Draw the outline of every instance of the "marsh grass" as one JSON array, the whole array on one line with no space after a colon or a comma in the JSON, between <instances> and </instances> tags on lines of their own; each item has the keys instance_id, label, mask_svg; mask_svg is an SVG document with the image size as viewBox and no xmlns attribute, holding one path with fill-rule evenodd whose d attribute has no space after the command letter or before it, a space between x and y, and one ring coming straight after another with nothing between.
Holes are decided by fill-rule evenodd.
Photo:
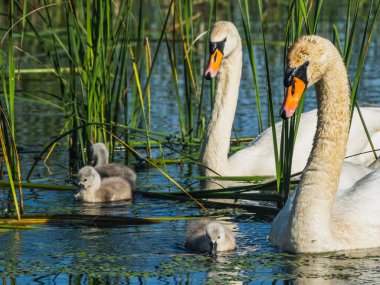
<instances>
[{"instance_id":1,"label":"marsh grass","mask_svg":"<svg viewBox=\"0 0 380 285\"><path fill-rule=\"evenodd\" d=\"M359 107L356 102L357 89L362 73L368 50L372 37L380 5L380 1L378 1L376 6L373 0L370 3L366 18L366 23L364 31L358 31L357 25L358 17L362 1L357 1L353 15L351 10L354 1L348 1L347 7L346 30L345 28L344 47L341 43L337 26L333 26L333 38L338 41L338 46L348 70L355 40L355 33L362 34L360 50L357 63L357 68L353 82L351 98L351 117L352 119L353 109L357 107L362 124L375 157L377 156L372 143L364 120L361 115ZM316 34L323 4L323 0L317 1L294 0L289 2L289 15L286 27L286 31L284 55L286 55L286 47L290 45L303 34ZM276 169L280 169L277 173L277 179L279 187L279 191L285 202L289 194L289 189L291 174L292 160L299 122L302 114L302 110L305 94L301 100L295 116L288 120L283 122L279 160L276 160ZM373 10L375 5L375 12Z\"/></svg>"},{"instance_id":2,"label":"marsh grass","mask_svg":"<svg viewBox=\"0 0 380 285\"><path fill-rule=\"evenodd\" d=\"M10 183L10 201L13 201L13 205L16 213L17 219L20 221L23 208L21 177L20 164L17 151L17 146L15 140L15 60L13 50L13 32L11 28L7 36L8 60L8 72L6 72L3 63L2 55L0 52L0 72L2 84L3 96L5 103L5 109L1 100L0 103L0 139L2 154L2 165L5 165L8 175ZM8 14L9 27L13 26L14 5L10 2ZM11 204L9 204L7 211L11 212ZM7 78L4 74L7 73Z\"/></svg>"},{"instance_id":3,"label":"marsh grass","mask_svg":"<svg viewBox=\"0 0 380 285\"><path fill-rule=\"evenodd\" d=\"M124 146L126 163L137 159L157 169L187 195L187 191L165 171L166 163L182 160L198 162L200 142L204 136L209 104L213 104L215 83L205 84L203 77L203 67L208 55L208 33L199 38L199 34L209 30L215 20L233 20L232 2L211 0L198 2L184 0L156 1L118 1L104 0L23 2L14 0L9 2L9 28L5 36L6 40L2 45L0 72L2 80L5 109L2 118L9 117L9 123L2 123L3 152L8 154L10 181L16 181L20 172L17 163L14 140L15 102L15 74L51 72L56 77L58 88L57 93L43 100L38 96L30 97L40 103L44 103L63 111L65 122L55 138L44 149L29 172L28 178L38 162L49 157L58 143L64 140L68 147L71 162L80 162L73 166L72 171L89 160L87 150L93 142L104 141L113 159L115 147ZM241 198L260 200L258 196L244 193L253 189L270 189L273 193L266 194L268 200L282 205L295 183L291 181L291 171L293 150L302 109L303 99L294 118L283 123L281 138L277 138L274 125L278 117L276 99L281 94L274 94L269 44L283 46L284 70L286 50L301 35L318 33L321 16L328 4L322 0L287 0L287 9L283 5L275 6L287 13L283 38L274 42L267 26L268 20L262 0L252 1L240 0L234 5L241 17L234 23L242 29L249 59L249 68L252 74L251 85L254 93L259 133L266 129L262 105L267 102L269 127L272 131L276 164L276 180L268 184L260 182L259 178L233 178L244 182L253 181L258 185L242 186L239 193L233 188L219 192L196 193L196 197ZM342 54L347 67L352 64L357 66L352 88L351 107L357 106L357 93L377 21L380 1L348 0L344 32L334 25L330 36L335 42ZM156 93L151 79L160 71L157 62L164 54L166 58L171 85L167 87L176 105L178 119L178 129L171 134L152 129L152 122L155 98L161 95ZM24 48L26 36L35 39L45 56L43 60L39 59ZM40 66L31 70L26 70L14 59L15 48ZM255 48L258 44L263 47L265 80L259 78L257 54ZM158 21L155 33L150 32L151 11L147 12L147 7L155 10ZM350 62L355 48L359 48L359 55L355 63ZM178 154L174 159L165 155L168 149ZM357 22L365 15L364 31ZM12 197L18 205L15 187L12 185ZM153 157L154 148L159 149L159 158ZM227 8L228 12L217 10L222 7ZM146 151L136 153L136 148ZM14 43L14 34L19 38ZM265 89L259 88L265 83Z\"/></svg>"}]
</instances>

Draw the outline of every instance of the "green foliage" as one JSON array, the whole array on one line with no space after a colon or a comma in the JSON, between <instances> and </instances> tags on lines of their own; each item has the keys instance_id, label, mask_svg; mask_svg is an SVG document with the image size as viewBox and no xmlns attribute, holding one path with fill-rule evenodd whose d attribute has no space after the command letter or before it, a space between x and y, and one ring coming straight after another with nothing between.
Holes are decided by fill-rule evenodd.
<instances>
[{"instance_id":1,"label":"green foliage","mask_svg":"<svg viewBox=\"0 0 380 285\"><path fill-rule=\"evenodd\" d=\"M5 165L8 175L10 183L10 200L13 200L13 204L16 212L17 218L21 220L21 215L23 211L23 206L21 180L20 166L15 139L15 94L16 96L15 87L15 61L13 49L13 33L12 28L14 23L13 19L14 13L14 6L11 2L9 6L8 16L10 29L6 36L7 36L7 40L6 45L8 49L8 69L6 73L1 52L0 54L0 74L5 102L5 109L3 105L2 100L0 100L0 139L2 155L1 160ZM18 184L18 189L19 197L17 196L16 183ZM8 211L12 210L10 207Z\"/></svg>"},{"instance_id":2,"label":"green foliage","mask_svg":"<svg viewBox=\"0 0 380 285\"><path fill-rule=\"evenodd\" d=\"M209 106L213 103L214 81L208 86L204 83L203 70L208 54L208 31L215 20L232 20L244 34L244 48L248 55L258 122L258 133L263 132L267 120L273 136L277 181L272 185L286 201L289 192L293 150L302 109L302 101L295 116L284 123L281 138L277 138L274 126L278 116L276 100L282 94L275 94L270 45L284 46L282 54L284 65L287 48L301 35L318 33L321 29L320 24L324 9L330 4L322 0L290 0L263 5L263 0L252 1L240 0L234 4L229 1L198 1L182 0L158 1L136 0L120 1L104 0L64 1L23 1L11 0L9 4L7 14L9 27L2 39L0 57L0 72L3 94L1 135L3 151L8 160L7 166L10 181L21 180L14 139L15 127L16 74L50 72L56 77L58 87L55 94L46 97L33 95L29 97L59 110L66 120L55 139L45 148L39 158L47 157L59 141L66 139L71 160L87 164L88 156L86 149L94 142L102 141L106 143L113 159L115 146L125 146L125 160L136 157L141 160L140 156L133 152L134 148L144 146L147 165L158 166L152 153L153 148L159 150L161 164L168 162L165 150L175 151L181 159L196 161L200 143L204 135ZM351 106L356 106L357 93L377 21L380 1L348 0L345 28L333 26L330 38L334 40L342 54L347 66L354 64L357 68L353 80ZM158 66L161 59L165 60L167 76L171 79L166 91L175 104L176 112L167 116L178 116L178 129L169 134L152 129L152 114L161 107L152 105L161 94L155 90L152 81L162 67ZM21 52L27 37L34 39L43 55L38 58L25 49L24 55L39 67L22 71L14 55L16 46ZM283 21L283 37L273 41L268 18L268 5L284 14ZM263 65L259 65L257 46L263 49ZM357 61L352 64L352 53L359 48ZM11 194L17 206L17 193L13 184ZM265 68L265 79L259 79L259 68ZM267 112L263 112L263 106L267 106ZM156 26L152 30L152 20ZM13 39L17 35L17 44ZM359 23L365 22L364 28Z\"/></svg>"}]
</instances>

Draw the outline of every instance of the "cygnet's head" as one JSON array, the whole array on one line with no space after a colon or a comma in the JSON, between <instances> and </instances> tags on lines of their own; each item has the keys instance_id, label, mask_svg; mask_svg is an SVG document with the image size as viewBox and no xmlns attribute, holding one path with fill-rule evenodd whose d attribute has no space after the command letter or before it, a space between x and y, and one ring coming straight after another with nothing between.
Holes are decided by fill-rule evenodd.
<instances>
[{"instance_id":1,"label":"cygnet's head","mask_svg":"<svg viewBox=\"0 0 380 285\"><path fill-rule=\"evenodd\" d=\"M94 167L101 166L107 164L108 164L109 153L104 143L96 143L91 146L91 165L96 166Z\"/></svg>"},{"instance_id":2,"label":"cygnet's head","mask_svg":"<svg viewBox=\"0 0 380 285\"><path fill-rule=\"evenodd\" d=\"M210 253L214 255L217 253L218 249L218 245L224 242L225 238L225 231L223 225L218 222L213 222L209 223L206 228L206 234L210 241Z\"/></svg>"},{"instance_id":3,"label":"cygnet's head","mask_svg":"<svg viewBox=\"0 0 380 285\"><path fill-rule=\"evenodd\" d=\"M287 89L286 95L280 111L280 116L284 119L288 119L293 115L306 88L318 82L324 75L331 64L343 64L340 54L333 44L328 40L319 36L313 35L305 36L298 39L289 50L287 57L288 66L285 72L284 80L284 84ZM347 76L342 74L341 76Z\"/></svg>"},{"instance_id":4,"label":"cygnet's head","mask_svg":"<svg viewBox=\"0 0 380 285\"><path fill-rule=\"evenodd\" d=\"M78 190L85 190L83 191L90 190L97 190L100 186L101 180L100 176L94 168L90 166L86 166L79 170L78 177L79 181L78 186Z\"/></svg>"},{"instance_id":5,"label":"cygnet's head","mask_svg":"<svg viewBox=\"0 0 380 285\"><path fill-rule=\"evenodd\" d=\"M216 76L222 62L222 59L228 57L234 50L239 49L241 50L241 40L238 31L236 27L233 23L225 21L219 21L214 24L211 30L210 37L209 47L210 57L208 66L207 66L204 74L206 79L210 80L212 78Z\"/></svg>"}]
</instances>

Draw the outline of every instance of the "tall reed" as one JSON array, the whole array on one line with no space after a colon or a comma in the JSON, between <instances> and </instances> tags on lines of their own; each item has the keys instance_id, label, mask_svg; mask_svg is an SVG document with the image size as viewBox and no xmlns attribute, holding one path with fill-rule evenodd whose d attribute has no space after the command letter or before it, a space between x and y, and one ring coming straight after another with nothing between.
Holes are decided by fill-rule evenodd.
<instances>
[{"instance_id":1,"label":"tall reed","mask_svg":"<svg viewBox=\"0 0 380 285\"><path fill-rule=\"evenodd\" d=\"M304 33L309 34L316 34L323 4L323 0L316 1L298 0L291 0L289 3L289 15L286 32L286 47L288 46ZM281 176L276 178L281 181L280 193L286 201L289 193L289 190L293 152L299 123L301 115L304 97L303 96L295 116L292 117L290 121L284 121L281 140L280 154ZM360 113L360 109L356 103L357 88L361 77L370 42L372 38L374 26L377 18L380 1L377 3L375 12L373 14L374 1L371 0L366 19L366 25L363 32L361 31L362 38L355 76L353 82L351 98L351 118L356 105L369 142L373 150L373 145L366 127L365 122ZM354 36L358 28L356 25L358 18L361 1L357 1L355 10L352 17L351 12L351 8L354 2L350 0L347 4L347 11L346 26L344 42L344 49L339 38L338 28L334 26L333 32L347 67L348 68L354 44L356 40ZM286 55L286 48L283 55ZM374 151L375 159L377 157Z\"/></svg>"},{"instance_id":2,"label":"tall reed","mask_svg":"<svg viewBox=\"0 0 380 285\"><path fill-rule=\"evenodd\" d=\"M2 84L3 96L5 100L5 109L1 100L0 101L0 139L2 154L2 161L5 165L10 183L10 198L13 202L17 217L20 221L23 210L23 203L20 166L15 139L15 99L16 95L15 84L15 64L14 49L13 30L12 30L14 23L14 4L10 2L8 11L9 27L6 40L6 42L4 37L0 45L6 45L8 49L8 68L6 72L4 65L2 55L0 52L0 73ZM17 183L19 196L17 195L16 184ZM10 206L8 210L11 210Z\"/></svg>"},{"instance_id":3,"label":"tall reed","mask_svg":"<svg viewBox=\"0 0 380 285\"><path fill-rule=\"evenodd\" d=\"M208 33L204 38L198 39L199 33L210 29L212 23L217 20L234 18L236 24L242 26L247 47L255 102L258 120L258 133L264 129L263 104L268 102L268 117L272 132L276 161L277 189L286 201L289 190L293 151L302 110L302 101L295 117L283 124L282 136L278 139L274 125L277 117L276 96L274 92L268 40L271 32L267 26L263 1L240 0L236 3L212 0L206 1L175 0L165 1L117 1L109 0L59 1L52 3L46 0L42 3L12 0L9 4L9 24L11 28L7 36L8 71L2 70L2 74L5 112L9 119L9 130L3 124L5 146L9 151L12 147L11 133L14 137L15 65L12 40L14 31L19 29L20 43L23 44L25 35L33 34L45 56L43 65L52 68L58 83L57 93L66 121L57 133L60 139L67 138L71 160L87 163L87 150L92 142L105 141L113 158L115 145L124 145L115 139L115 134L131 147L145 145L147 157L152 158L152 147L157 146L161 156L165 157L165 147L176 149L170 145L197 146L205 133L206 103L213 103L214 83L210 84L210 92L204 88L203 69L208 47ZM366 58L373 35L380 2L372 0L365 5L363 0L348 0L346 27L342 32L335 25L332 34L344 57L346 65L355 63L357 67L352 90L352 107L356 106L357 93L364 68ZM284 63L287 49L300 35L318 33L322 10L328 8L325 0L288 0L284 34ZM166 88L176 106L178 121L177 135L163 133L153 129L152 102L161 95L153 89L152 80L159 71L158 62L162 55L166 56L171 85ZM257 43L263 46L265 80L259 78ZM150 31L151 18L147 7L155 10L158 21L156 34ZM358 61L353 63L351 58L358 36L360 48ZM240 19L235 19L236 13L220 11L220 7L232 7L240 11ZM366 16L366 23L363 30L358 24L359 18L364 12ZM13 28L16 11L20 22ZM255 15L259 20L259 26L254 26ZM266 91L260 95L262 84L266 86ZM15 163L10 159L10 169L14 168ZM177 150L180 155L185 157L184 150ZM126 159L130 158L131 151L126 151ZM53 150L57 139L48 148ZM56 20L59 15L63 15L61 22ZM64 30L58 30L64 22ZM206 44L198 44L200 40ZM9 153L10 158L16 156Z\"/></svg>"}]
</instances>

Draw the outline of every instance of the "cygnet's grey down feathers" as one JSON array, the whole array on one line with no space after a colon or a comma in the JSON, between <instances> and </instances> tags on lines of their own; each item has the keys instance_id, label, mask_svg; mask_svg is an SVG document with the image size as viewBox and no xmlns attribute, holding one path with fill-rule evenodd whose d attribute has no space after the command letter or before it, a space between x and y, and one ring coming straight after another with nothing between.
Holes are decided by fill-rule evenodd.
<instances>
[{"instance_id":1,"label":"cygnet's grey down feathers","mask_svg":"<svg viewBox=\"0 0 380 285\"><path fill-rule=\"evenodd\" d=\"M108 151L106 147L103 143L96 143L91 146L91 150L92 164L101 177L102 179L108 177L119 177L123 178L129 182L134 189L135 185L137 176L133 169L125 165L114 163L108 163L109 155Z\"/></svg>"},{"instance_id":2,"label":"cygnet's grey down feathers","mask_svg":"<svg viewBox=\"0 0 380 285\"><path fill-rule=\"evenodd\" d=\"M127 200L132 198L132 187L129 182L122 178L118 177L110 177L101 179L99 174L93 167L89 166L85 166L78 172L79 182L78 187L80 192L75 195L75 198L81 200L85 202L107 202L112 201Z\"/></svg>"},{"instance_id":3,"label":"cygnet's grey down feathers","mask_svg":"<svg viewBox=\"0 0 380 285\"><path fill-rule=\"evenodd\" d=\"M187 228L186 235L186 242L185 246L189 249L201 252L210 252L214 254L220 251L226 251L235 249L236 245L234 234L220 222L203 219L202 220L190 222Z\"/></svg>"}]
</instances>

